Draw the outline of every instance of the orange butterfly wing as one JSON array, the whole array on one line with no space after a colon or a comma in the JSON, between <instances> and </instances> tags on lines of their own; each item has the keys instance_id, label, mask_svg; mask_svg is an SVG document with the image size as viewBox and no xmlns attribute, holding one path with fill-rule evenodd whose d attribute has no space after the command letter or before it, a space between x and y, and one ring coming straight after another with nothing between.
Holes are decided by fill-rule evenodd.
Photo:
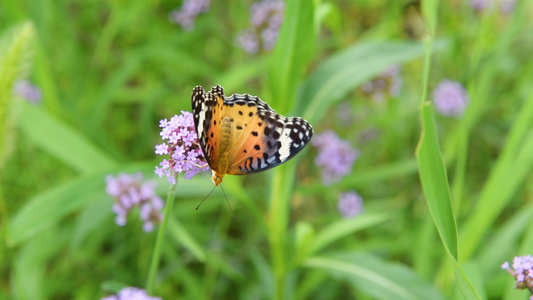
<instances>
[{"instance_id":1,"label":"orange butterfly wing","mask_svg":"<svg viewBox=\"0 0 533 300\"><path fill-rule=\"evenodd\" d=\"M242 175L260 172L274 167L287 161L301 151L313 136L313 129L307 121L297 117L285 117L278 114L258 97L245 94L234 94L229 97L225 97L223 88L218 85L207 94L201 87L196 87L193 91L192 104L194 118L200 144L209 165L214 172L213 181L217 176L218 183L222 181L222 177L226 174L235 175Z\"/></svg>"}]
</instances>

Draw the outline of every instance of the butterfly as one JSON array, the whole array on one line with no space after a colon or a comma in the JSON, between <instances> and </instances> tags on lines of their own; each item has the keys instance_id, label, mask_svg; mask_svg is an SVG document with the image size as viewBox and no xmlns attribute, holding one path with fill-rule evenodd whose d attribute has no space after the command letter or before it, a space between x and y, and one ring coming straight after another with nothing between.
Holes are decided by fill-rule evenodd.
<instances>
[{"instance_id":1,"label":"butterfly","mask_svg":"<svg viewBox=\"0 0 533 300\"><path fill-rule=\"evenodd\" d=\"M270 106L258 97L247 94L236 94L226 97L222 86L218 85L207 92L200 86L196 86L192 93L192 109L195 126L200 146L208 165L212 170L212 180L215 186L219 185L226 174L233 175L245 175L264 171L279 165L289 160L302 150L309 142L313 134L313 127L305 120L298 117L285 117L276 113Z\"/></svg>"}]
</instances>

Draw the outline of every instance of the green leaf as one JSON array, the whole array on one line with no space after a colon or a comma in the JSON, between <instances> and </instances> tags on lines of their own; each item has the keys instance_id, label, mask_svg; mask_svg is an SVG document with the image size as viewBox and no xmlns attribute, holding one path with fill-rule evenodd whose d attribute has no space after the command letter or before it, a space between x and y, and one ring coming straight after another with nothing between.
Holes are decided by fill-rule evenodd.
<instances>
[{"instance_id":1,"label":"green leaf","mask_svg":"<svg viewBox=\"0 0 533 300\"><path fill-rule=\"evenodd\" d=\"M13 217L10 224L10 245L15 246L23 242L52 225L66 215L72 212L94 200L104 197L105 191L105 174L96 174L91 176L77 178L60 185L38 195L29 200Z\"/></svg>"},{"instance_id":2,"label":"green leaf","mask_svg":"<svg viewBox=\"0 0 533 300\"><path fill-rule=\"evenodd\" d=\"M457 283L466 299L480 299L476 290L466 276L458 262L457 233L454 214L452 209L450 192L445 168L441 154L435 123L433 108L431 102L425 102L421 108L422 124L422 134L416 151L416 155L419 167L419 174L423 189L429 208L447 254L452 262Z\"/></svg>"},{"instance_id":3,"label":"green leaf","mask_svg":"<svg viewBox=\"0 0 533 300\"><path fill-rule=\"evenodd\" d=\"M416 152L419 169L420 180L428 203L429 208L443 242L455 259L458 257L457 242L457 229L451 203L451 199L446 171L441 155L435 124L433 112L433 107L429 101L422 108L422 120L423 126L421 138Z\"/></svg>"},{"instance_id":4,"label":"green leaf","mask_svg":"<svg viewBox=\"0 0 533 300\"><path fill-rule=\"evenodd\" d=\"M361 230L381 223L389 219L391 217L381 214L376 214L366 213L354 218L348 219L341 219L331 224L316 234L316 235L310 248L310 254L314 254L318 252L338 240Z\"/></svg>"},{"instance_id":5,"label":"green leaf","mask_svg":"<svg viewBox=\"0 0 533 300\"><path fill-rule=\"evenodd\" d=\"M444 299L443 295L433 287L431 283L421 278L410 269L402 265L394 263L388 263L368 254L360 253L336 253L323 256L309 258L303 266L322 269L335 278L346 280L353 285L359 290L376 299L406 299L410 300L421 299Z\"/></svg>"},{"instance_id":6,"label":"green leaf","mask_svg":"<svg viewBox=\"0 0 533 300\"><path fill-rule=\"evenodd\" d=\"M303 84L299 102L303 110L302 116L311 123L317 123L326 110L331 106L340 100L359 85L382 72L388 67L394 64L398 64L421 56L424 52L423 44L411 42L367 42L365 43L359 43L333 55L320 64L308 80ZM444 48L445 43L440 43L438 49Z\"/></svg>"},{"instance_id":7,"label":"green leaf","mask_svg":"<svg viewBox=\"0 0 533 300\"><path fill-rule=\"evenodd\" d=\"M303 76L305 68L315 52L316 38L315 28L314 24L315 20L315 1L307 0L293 0L287 2L286 6L284 21L273 53L269 71L268 81L271 94L271 105L277 109L280 113L285 113L293 109L295 103L296 89Z\"/></svg>"},{"instance_id":8,"label":"green leaf","mask_svg":"<svg viewBox=\"0 0 533 300\"><path fill-rule=\"evenodd\" d=\"M32 142L74 169L83 173L89 173L110 168L115 166L116 162L89 140L85 139L82 133L55 119L44 111L37 107L26 102L18 102L20 109L18 127Z\"/></svg>"}]
</instances>

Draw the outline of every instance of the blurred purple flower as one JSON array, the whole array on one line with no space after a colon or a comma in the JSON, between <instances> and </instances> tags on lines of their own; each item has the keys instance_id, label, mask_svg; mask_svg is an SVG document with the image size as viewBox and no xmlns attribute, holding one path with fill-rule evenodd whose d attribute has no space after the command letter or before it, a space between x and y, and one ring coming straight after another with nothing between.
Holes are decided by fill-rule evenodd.
<instances>
[{"instance_id":1,"label":"blurred purple flower","mask_svg":"<svg viewBox=\"0 0 533 300\"><path fill-rule=\"evenodd\" d=\"M400 67L397 65L393 65L386 70L376 78L372 80L368 81L363 84L361 88L364 93L371 95L372 99L377 102L383 102L387 96L391 97L395 97L399 95L401 91L402 82L402 78L400 76Z\"/></svg>"},{"instance_id":2,"label":"blurred purple flower","mask_svg":"<svg viewBox=\"0 0 533 300\"><path fill-rule=\"evenodd\" d=\"M118 295L113 295L100 299L103 300L162 300L162 298L158 297L149 296L145 290L135 287L125 287L116 294Z\"/></svg>"},{"instance_id":3,"label":"blurred purple flower","mask_svg":"<svg viewBox=\"0 0 533 300\"><path fill-rule=\"evenodd\" d=\"M236 39L237 44L244 50L249 53L254 54L258 52L259 50L260 45L260 41L257 35L254 30L253 30L249 28L248 29L240 31L237 36Z\"/></svg>"},{"instance_id":4,"label":"blurred purple flower","mask_svg":"<svg viewBox=\"0 0 533 300\"><path fill-rule=\"evenodd\" d=\"M265 0L252 4L250 8L250 27L237 33L236 41L237 45L248 53L255 54L261 49L267 50L268 51L273 49L278 37L280 28L283 22L283 18L285 7L285 2L280 0Z\"/></svg>"},{"instance_id":5,"label":"blurred purple flower","mask_svg":"<svg viewBox=\"0 0 533 300\"><path fill-rule=\"evenodd\" d=\"M106 192L116 200L112 209L116 215L115 219L115 223L120 226L124 226L127 221L127 216L134 207L139 207L140 218L143 222L143 231L150 232L153 230L154 224L162 221L163 217L162 209L164 208L164 203L162 199L155 194L156 183L152 181L143 182L143 177L141 173L131 174L120 173L116 178L111 175L106 176Z\"/></svg>"},{"instance_id":6,"label":"blurred purple flower","mask_svg":"<svg viewBox=\"0 0 533 300\"><path fill-rule=\"evenodd\" d=\"M484 11L491 8L492 6L496 4L496 1L499 5L499 8L502 12L507 14L511 13L514 9L516 5L516 0L470 0L469 3L470 7L478 11Z\"/></svg>"},{"instance_id":7,"label":"blurred purple flower","mask_svg":"<svg viewBox=\"0 0 533 300\"><path fill-rule=\"evenodd\" d=\"M163 140L168 140L168 142L155 146L155 153L161 155L170 155L169 160L165 159L160 163L160 167L155 167L155 173L161 178L164 174L168 179L169 183L176 184L176 177L178 173L185 172L185 178L190 179L200 172L209 170L198 142L198 138L195 130L193 116L191 112L182 111L181 115L176 115L167 122L167 119L161 120L159 126L163 128L160 134ZM201 168L198 166L206 166Z\"/></svg>"},{"instance_id":8,"label":"blurred purple flower","mask_svg":"<svg viewBox=\"0 0 533 300\"><path fill-rule=\"evenodd\" d=\"M342 126L349 126L354 123L355 118L354 113L353 115L351 104L347 102L346 102L339 104L336 108L336 115L337 119Z\"/></svg>"},{"instance_id":9,"label":"blurred purple flower","mask_svg":"<svg viewBox=\"0 0 533 300\"><path fill-rule=\"evenodd\" d=\"M363 204L363 199L357 192L353 191L348 191L350 192L343 193L339 196L338 209L341 214L344 218L351 218L356 216L360 214L364 211Z\"/></svg>"},{"instance_id":10,"label":"blurred purple flower","mask_svg":"<svg viewBox=\"0 0 533 300\"><path fill-rule=\"evenodd\" d=\"M514 11L514 10L516 6L516 0L500 0L500 9L503 13L508 14L509 14Z\"/></svg>"},{"instance_id":11,"label":"blurred purple flower","mask_svg":"<svg viewBox=\"0 0 533 300\"><path fill-rule=\"evenodd\" d=\"M28 80L24 79L25 80L19 80L15 82L14 89L14 94L34 104L39 104L42 100L42 96L41 91L38 87L34 85Z\"/></svg>"},{"instance_id":12,"label":"blurred purple flower","mask_svg":"<svg viewBox=\"0 0 533 300\"><path fill-rule=\"evenodd\" d=\"M493 0L469 0L469 5L474 9L480 11L484 10L488 8L492 5Z\"/></svg>"},{"instance_id":13,"label":"blurred purple flower","mask_svg":"<svg viewBox=\"0 0 533 300\"><path fill-rule=\"evenodd\" d=\"M179 10L177 9L173 10L169 15L170 20L175 23L179 24L186 30L191 30L194 28L194 24L195 20L200 13L205 13L209 10L210 6L211 0L184 0Z\"/></svg>"},{"instance_id":14,"label":"blurred purple flower","mask_svg":"<svg viewBox=\"0 0 533 300\"><path fill-rule=\"evenodd\" d=\"M322 169L322 181L324 185L328 186L341 180L343 176L351 173L353 164L360 154L359 150L355 148L347 141L340 139L336 133L330 130L327 130L320 134L316 135L311 142L313 146L317 148L318 154L315 160L315 164Z\"/></svg>"},{"instance_id":15,"label":"blurred purple flower","mask_svg":"<svg viewBox=\"0 0 533 300\"><path fill-rule=\"evenodd\" d=\"M455 81L446 79L441 81L433 91L433 98L435 107L438 112L443 115L449 117L458 117L462 116L468 104L469 100L467 92L461 84Z\"/></svg>"},{"instance_id":16,"label":"blurred purple flower","mask_svg":"<svg viewBox=\"0 0 533 300\"><path fill-rule=\"evenodd\" d=\"M515 287L517 289L527 289L533 292L533 258L530 254L525 256L517 256L513 259L512 270L509 266L510 263L506 262L501 266L503 270L507 270L516 280Z\"/></svg>"}]
</instances>

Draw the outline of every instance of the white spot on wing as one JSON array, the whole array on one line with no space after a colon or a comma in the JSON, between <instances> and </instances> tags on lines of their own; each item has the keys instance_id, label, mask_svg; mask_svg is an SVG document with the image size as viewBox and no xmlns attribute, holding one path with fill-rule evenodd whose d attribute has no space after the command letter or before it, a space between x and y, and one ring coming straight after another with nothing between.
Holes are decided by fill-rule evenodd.
<instances>
[{"instance_id":1,"label":"white spot on wing","mask_svg":"<svg viewBox=\"0 0 533 300\"><path fill-rule=\"evenodd\" d=\"M285 134L286 138L280 138L279 141L281 142L281 146L279 150L278 150L280 154L280 158L281 162L283 162L288 159L288 158L290 155L290 147L292 143L292 138L291 140L288 136L288 133ZM290 128L289 130L284 130L284 131L288 132L286 131L290 132Z\"/></svg>"}]
</instances>

